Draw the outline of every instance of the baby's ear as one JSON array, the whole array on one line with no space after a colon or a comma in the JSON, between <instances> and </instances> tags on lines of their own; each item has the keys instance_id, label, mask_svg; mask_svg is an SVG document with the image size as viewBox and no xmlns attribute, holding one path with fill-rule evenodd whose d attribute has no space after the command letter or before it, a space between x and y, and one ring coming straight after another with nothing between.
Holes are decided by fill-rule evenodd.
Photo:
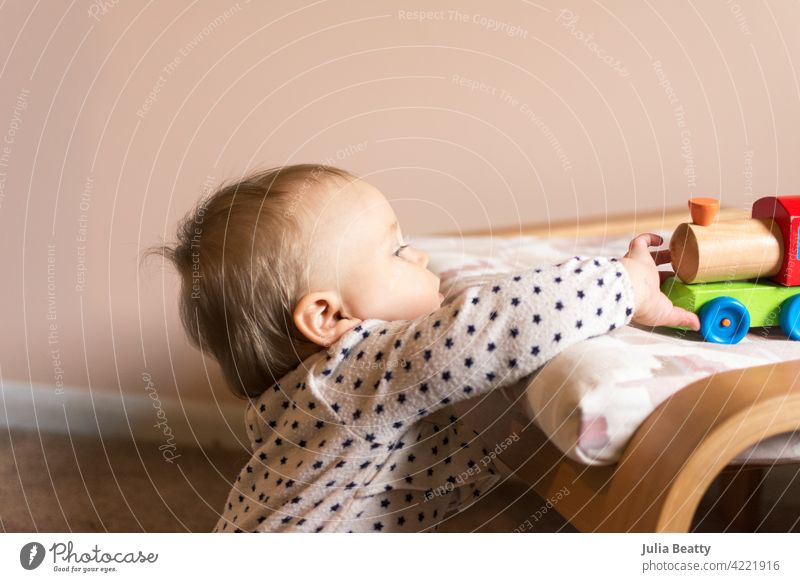
<instances>
[{"instance_id":1,"label":"baby's ear","mask_svg":"<svg viewBox=\"0 0 800 582\"><path fill-rule=\"evenodd\" d=\"M343 317L340 300L337 294L333 292L313 292L302 297L295 308L293 314L293 319L296 326L306 339L320 346L327 347L334 343L344 334L360 322L351 318Z\"/></svg>"}]
</instances>

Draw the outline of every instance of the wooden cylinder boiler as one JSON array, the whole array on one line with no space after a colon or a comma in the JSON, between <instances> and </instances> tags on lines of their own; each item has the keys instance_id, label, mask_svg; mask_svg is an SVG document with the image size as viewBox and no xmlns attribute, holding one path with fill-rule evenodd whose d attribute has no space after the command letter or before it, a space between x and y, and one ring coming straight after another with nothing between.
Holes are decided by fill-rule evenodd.
<instances>
[{"instance_id":1,"label":"wooden cylinder boiler","mask_svg":"<svg viewBox=\"0 0 800 582\"><path fill-rule=\"evenodd\" d=\"M686 283L716 282L770 277L778 273L781 268L783 259L783 239L779 226L771 219L746 219L722 221L705 226L692 223L681 223L673 233L670 243L672 266L677 276Z\"/></svg>"}]
</instances>

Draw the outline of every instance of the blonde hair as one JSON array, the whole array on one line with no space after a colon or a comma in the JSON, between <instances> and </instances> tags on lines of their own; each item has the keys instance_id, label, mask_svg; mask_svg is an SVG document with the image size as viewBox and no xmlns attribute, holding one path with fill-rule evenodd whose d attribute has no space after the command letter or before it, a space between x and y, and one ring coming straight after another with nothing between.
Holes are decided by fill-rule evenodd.
<instances>
[{"instance_id":1,"label":"blonde hair","mask_svg":"<svg viewBox=\"0 0 800 582\"><path fill-rule=\"evenodd\" d=\"M207 349L219 363L234 393L242 397L257 396L298 365L312 351L323 349L308 342L295 328L292 312L303 291L302 284L309 251L303 236L304 221L310 217L306 198L310 190L338 179L349 181L357 177L345 170L322 164L298 164L267 169L220 187L216 192L201 199L178 225L176 244L155 247L146 254L159 254L171 261L181 278L179 309L183 326L192 343L202 350Z\"/></svg>"}]
</instances>

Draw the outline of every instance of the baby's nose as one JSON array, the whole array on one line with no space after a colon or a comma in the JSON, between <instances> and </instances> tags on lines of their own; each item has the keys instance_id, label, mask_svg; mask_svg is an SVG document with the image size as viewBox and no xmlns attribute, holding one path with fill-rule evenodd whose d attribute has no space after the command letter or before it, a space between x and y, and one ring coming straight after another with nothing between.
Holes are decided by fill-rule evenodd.
<instances>
[{"instance_id":1,"label":"baby's nose","mask_svg":"<svg viewBox=\"0 0 800 582\"><path fill-rule=\"evenodd\" d=\"M426 268L429 262L429 258L427 253L418 249L414 249L415 251L415 259L418 264L420 264L422 268Z\"/></svg>"}]
</instances>

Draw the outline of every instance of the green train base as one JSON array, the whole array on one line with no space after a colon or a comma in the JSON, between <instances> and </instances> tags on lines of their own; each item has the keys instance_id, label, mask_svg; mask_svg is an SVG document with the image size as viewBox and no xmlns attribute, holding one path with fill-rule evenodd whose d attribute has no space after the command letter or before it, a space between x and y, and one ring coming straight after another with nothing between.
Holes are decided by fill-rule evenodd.
<instances>
[{"instance_id":1,"label":"green train base","mask_svg":"<svg viewBox=\"0 0 800 582\"><path fill-rule=\"evenodd\" d=\"M800 341L800 286L783 286L769 281L750 280L687 284L673 275L663 282L661 289L674 305L698 314L701 322L701 334L707 342L732 344L738 343L751 327L780 326L784 334L791 339ZM674 329L687 329L685 326Z\"/></svg>"}]
</instances>

